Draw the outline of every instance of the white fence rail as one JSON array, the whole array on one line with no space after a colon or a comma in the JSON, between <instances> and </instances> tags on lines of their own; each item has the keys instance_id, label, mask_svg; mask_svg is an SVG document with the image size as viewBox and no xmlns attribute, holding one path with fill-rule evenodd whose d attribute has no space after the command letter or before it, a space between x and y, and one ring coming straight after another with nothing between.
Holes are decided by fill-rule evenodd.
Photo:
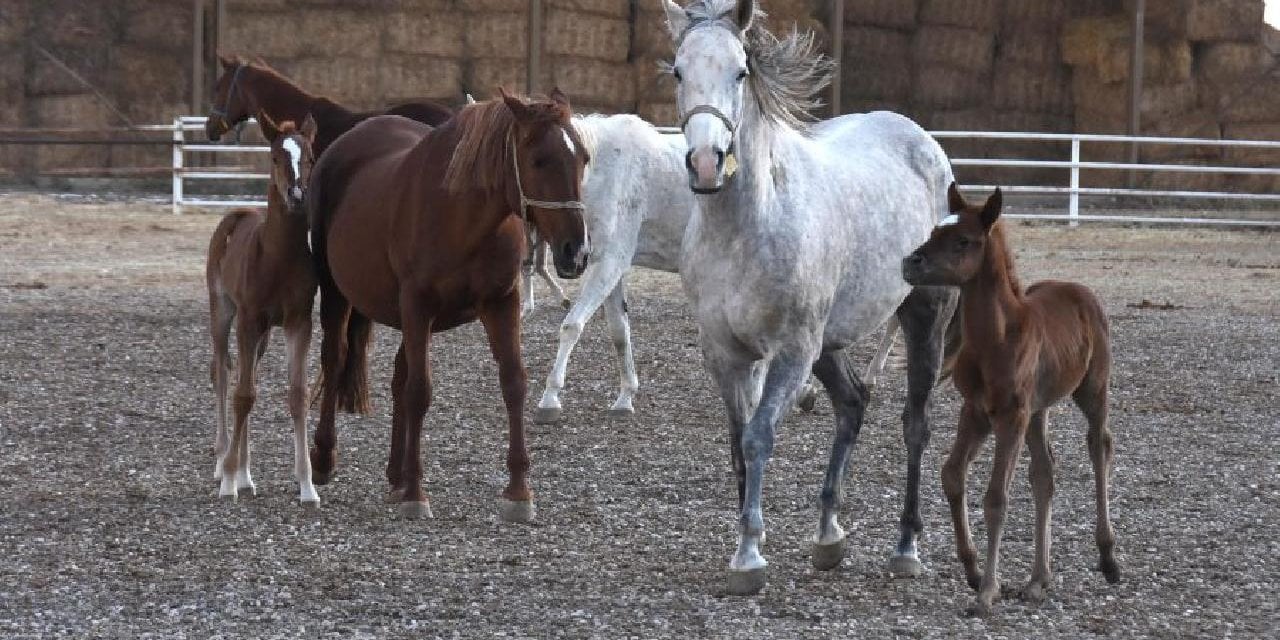
<instances>
[{"instance_id":1,"label":"white fence rail","mask_svg":"<svg viewBox=\"0 0 1280 640\"><path fill-rule=\"evenodd\" d=\"M1080 187L1081 170L1199 173L1203 174L1280 176L1280 168L1082 161L1082 144L1122 144L1194 146L1229 148L1275 149L1280 158L1280 141L1237 140L1084 134L952 131L935 131L930 134L937 139L979 139L1044 142L1067 142L1070 146L1070 157L1064 160L981 158L952 158L954 167L1058 169L1069 171L1068 186L1000 185L1003 191L1014 194L1067 196L1067 210L1063 213L1039 214L1010 214L1008 217L1067 221L1073 226L1082 221L1097 221L1265 226L1280 226L1280 216L1248 218L1086 214L1080 212L1080 196L1102 196L1280 202L1280 194L1186 190ZM173 125L160 125L173 130L173 211L180 214L183 206L264 206L265 200L252 198L206 199L185 197L185 180L267 180L267 173L240 172L186 166L187 152L229 153L236 154L269 152L269 147L252 145L193 143L186 140L186 131L203 130L206 119L200 115L175 118ZM990 191L995 185L961 185L964 190ZM676 127L657 127L660 132L670 134L680 133Z\"/></svg>"}]
</instances>

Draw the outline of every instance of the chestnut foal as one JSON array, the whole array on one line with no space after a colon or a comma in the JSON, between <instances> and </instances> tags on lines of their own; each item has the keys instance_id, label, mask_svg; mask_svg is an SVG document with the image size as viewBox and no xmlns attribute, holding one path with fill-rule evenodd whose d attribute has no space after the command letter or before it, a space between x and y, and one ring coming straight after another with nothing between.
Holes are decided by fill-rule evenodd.
<instances>
[{"instance_id":1,"label":"chestnut foal","mask_svg":"<svg viewBox=\"0 0 1280 640\"><path fill-rule=\"evenodd\" d=\"M969 584L979 592L971 614L988 615L998 591L999 544L1006 516L1009 489L1025 437L1031 452L1030 480L1036 508L1035 557L1030 581L1022 593L1029 602L1041 602L1050 584L1050 504L1054 489L1054 463L1046 421L1047 410L1069 393L1088 420L1087 441L1095 475L1097 512L1096 535L1101 570L1108 582L1117 583L1121 574L1114 555L1115 538L1108 512L1108 477L1113 455L1112 435L1108 426L1108 381L1111 362L1106 314L1096 297L1083 285L1057 281L1039 282L1023 292L1015 273L1013 256L1000 223L1001 195L999 189L981 206L967 204L953 183L949 191L950 215L933 232L929 240L903 261L903 277L912 285L959 286L963 342L954 371L955 385L964 398L956 440L942 471L943 483L954 525L959 555ZM988 540L986 573L979 572L967 517L965 494L967 470L987 435L994 430L996 444L991 481L983 502Z\"/></svg>"},{"instance_id":2,"label":"chestnut foal","mask_svg":"<svg viewBox=\"0 0 1280 640\"><path fill-rule=\"evenodd\" d=\"M210 303L213 350L212 374L216 396L217 430L215 447L218 459L214 478L221 480L219 496L236 499L240 490L256 492L249 470L248 417L256 396L256 367L265 350L271 326L282 326L286 335L289 385L287 400L295 430L295 478L300 484L300 502L307 507L318 507L306 441L306 417L307 413L306 364L311 335L313 299L318 286L307 241L308 223L302 204L313 161L312 146L316 132L316 123L309 114L299 129L290 120L277 125L264 113L258 114L259 123L271 144L271 167L267 209L238 209L224 216L210 242L206 274ZM226 421L226 396L230 363L228 340L233 320L237 328L240 377L234 394L235 428L229 439Z\"/></svg>"}]
</instances>

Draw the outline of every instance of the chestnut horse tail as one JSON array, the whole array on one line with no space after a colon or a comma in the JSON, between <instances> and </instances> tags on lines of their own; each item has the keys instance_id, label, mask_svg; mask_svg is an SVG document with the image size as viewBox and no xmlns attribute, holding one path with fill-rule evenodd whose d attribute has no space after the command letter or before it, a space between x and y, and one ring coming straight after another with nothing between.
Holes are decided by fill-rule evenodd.
<instances>
[{"instance_id":1,"label":"chestnut horse tail","mask_svg":"<svg viewBox=\"0 0 1280 640\"><path fill-rule=\"evenodd\" d=\"M368 348L372 333L371 321L352 307L334 282L327 260L327 214L323 185L324 163L319 163L313 172L310 192L305 201L308 211L311 247L315 272L320 286L322 335L321 364L313 390L312 403L318 402L326 394L335 394L337 410L350 413L369 414L371 410L368 387ZM335 334L331 327L342 327L345 314L345 333Z\"/></svg>"}]
</instances>

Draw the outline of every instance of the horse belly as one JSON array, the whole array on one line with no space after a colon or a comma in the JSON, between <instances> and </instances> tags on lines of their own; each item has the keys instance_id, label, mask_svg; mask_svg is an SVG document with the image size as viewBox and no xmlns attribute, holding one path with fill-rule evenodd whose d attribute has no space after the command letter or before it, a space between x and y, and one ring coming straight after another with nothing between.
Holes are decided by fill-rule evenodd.
<instances>
[{"instance_id":1,"label":"horse belly","mask_svg":"<svg viewBox=\"0 0 1280 640\"><path fill-rule=\"evenodd\" d=\"M386 241L381 232L385 227L376 212L363 211L353 207L341 211L332 222L328 230L326 248L330 272L338 288L354 308L364 315L381 324L400 328L399 283L385 256L385 251L371 251L371 247L384 247Z\"/></svg>"}]
</instances>

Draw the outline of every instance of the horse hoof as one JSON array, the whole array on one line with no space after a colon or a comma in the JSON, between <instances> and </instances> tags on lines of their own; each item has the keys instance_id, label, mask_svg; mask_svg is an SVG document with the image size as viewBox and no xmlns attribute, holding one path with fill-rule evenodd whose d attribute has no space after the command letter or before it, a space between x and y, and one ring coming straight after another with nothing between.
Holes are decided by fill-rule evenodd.
<instances>
[{"instance_id":1,"label":"horse hoof","mask_svg":"<svg viewBox=\"0 0 1280 640\"><path fill-rule=\"evenodd\" d=\"M801 395L797 402L797 407L806 413L814 411L816 405L817 395L815 391Z\"/></svg>"},{"instance_id":2,"label":"horse hoof","mask_svg":"<svg viewBox=\"0 0 1280 640\"><path fill-rule=\"evenodd\" d=\"M314 500L307 500L299 501L303 511L311 513L317 512L319 511L320 503L318 499Z\"/></svg>"},{"instance_id":3,"label":"horse hoof","mask_svg":"<svg viewBox=\"0 0 1280 640\"><path fill-rule=\"evenodd\" d=\"M1118 563L1114 560L1105 560L1100 562L1098 570L1102 572L1108 583L1115 584L1121 580L1121 572Z\"/></svg>"},{"instance_id":4,"label":"horse hoof","mask_svg":"<svg viewBox=\"0 0 1280 640\"><path fill-rule=\"evenodd\" d=\"M571 307L571 301L566 298L561 300L561 307L565 310L569 310Z\"/></svg>"},{"instance_id":5,"label":"horse hoof","mask_svg":"<svg viewBox=\"0 0 1280 640\"><path fill-rule=\"evenodd\" d=\"M980 600L976 601L965 610L965 614L967 617L978 618L986 618L990 616L992 612L992 605L985 603Z\"/></svg>"},{"instance_id":6,"label":"horse hoof","mask_svg":"<svg viewBox=\"0 0 1280 640\"><path fill-rule=\"evenodd\" d=\"M817 570L825 571L833 569L840 565L846 552L846 538L841 538L835 542L824 544L814 543L812 551L812 564Z\"/></svg>"},{"instance_id":7,"label":"horse hoof","mask_svg":"<svg viewBox=\"0 0 1280 640\"><path fill-rule=\"evenodd\" d=\"M917 557L913 555L894 555L891 559L889 565L889 571L894 577L907 578L914 578L919 576L923 571L923 565Z\"/></svg>"},{"instance_id":8,"label":"horse hoof","mask_svg":"<svg viewBox=\"0 0 1280 640\"><path fill-rule=\"evenodd\" d=\"M1038 605L1044 602L1047 594L1048 584L1036 581L1029 583L1022 591L1020 595L1022 599L1029 604Z\"/></svg>"},{"instance_id":9,"label":"horse hoof","mask_svg":"<svg viewBox=\"0 0 1280 640\"><path fill-rule=\"evenodd\" d=\"M612 408L608 410L608 417L614 419L628 419L634 416L635 410L629 406L625 408Z\"/></svg>"},{"instance_id":10,"label":"horse hoof","mask_svg":"<svg viewBox=\"0 0 1280 640\"><path fill-rule=\"evenodd\" d=\"M741 596L748 596L757 594L763 589L767 581L767 566L758 568L738 571L730 570L727 579L727 590L730 595Z\"/></svg>"},{"instance_id":11,"label":"horse hoof","mask_svg":"<svg viewBox=\"0 0 1280 640\"><path fill-rule=\"evenodd\" d=\"M404 489L398 488L392 488L383 496L383 502L387 504L396 504L402 502L404 499Z\"/></svg>"},{"instance_id":12,"label":"horse hoof","mask_svg":"<svg viewBox=\"0 0 1280 640\"><path fill-rule=\"evenodd\" d=\"M540 407L536 409L533 420L535 424L554 424L560 421L562 409L558 407Z\"/></svg>"},{"instance_id":13,"label":"horse hoof","mask_svg":"<svg viewBox=\"0 0 1280 640\"><path fill-rule=\"evenodd\" d=\"M313 470L312 477L312 481L314 485L326 485L331 481L332 477L330 473L317 471Z\"/></svg>"},{"instance_id":14,"label":"horse hoof","mask_svg":"<svg viewBox=\"0 0 1280 640\"><path fill-rule=\"evenodd\" d=\"M515 501L503 498L499 498L499 512L500 518L503 522L516 523L528 523L533 521L536 515L536 510L534 504L531 500Z\"/></svg>"},{"instance_id":15,"label":"horse hoof","mask_svg":"<svg viewBox=\"0 0 1280 640\"><path fill-rule=\"evenodd\" d=\"M422 501L404 501L399 503L398 509L400 516L405 519L429 519L434 517L428 500Z\"/></svg>"}]
</instances>

